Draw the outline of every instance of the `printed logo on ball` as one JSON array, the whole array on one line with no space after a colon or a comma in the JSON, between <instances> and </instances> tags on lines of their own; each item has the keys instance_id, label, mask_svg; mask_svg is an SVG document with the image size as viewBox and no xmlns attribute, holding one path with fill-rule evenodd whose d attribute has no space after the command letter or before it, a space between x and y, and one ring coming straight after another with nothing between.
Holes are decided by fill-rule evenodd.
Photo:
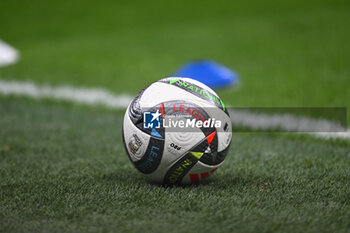
<instances>
[{"instance_id":1,"label":"printed logo on ball","mask_svg":"<svg viewBox=\"0 0 350 233\"><path fill-rule=\"evenodd\" d=\"M139 154L137 153L142 145L143 144L139 138L136 134L133 134L129 141L128 146L131 153L135 155L135 154Z\"/></svg>"}]
</instances>

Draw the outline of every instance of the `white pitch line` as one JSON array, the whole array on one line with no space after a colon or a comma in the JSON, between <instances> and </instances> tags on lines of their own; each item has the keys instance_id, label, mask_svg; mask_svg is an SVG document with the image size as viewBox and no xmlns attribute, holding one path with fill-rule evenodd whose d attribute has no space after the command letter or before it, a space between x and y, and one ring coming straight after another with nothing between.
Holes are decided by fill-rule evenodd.
<instances>
[{"instance_id":1,"label":"white pitch line","mask_svg":"<svg viewBox=\"0 0 350 233\"><path fill-rule=\"evenodd\" d=\"M55 87L47 85L38 85L31 82L10 81L0 80L0 94L7 96L9 95L22 96L37 99L52 99L68 101L88 105L102 105L114 109L125 109L132 99L132 96L124 94L125 95L117 95L100 88L79 88L68 86L59 86ZM309 134L318 137L328 139L332 138L337 139L350 139L350 131L344 132L334 132L343 129L341 125L332 121L316 119L305 117L299 117L288 114L271 115L259 113L259 114L248 111L238 110L230 110L231 119L234 124L249 128L255 130L263 130L276 129L276 128L287 131L304 132L309 132L316 131L320 129L324 131L334 131L332 132L323 132L311 133Z\"/></svg>"},{"instance_id":2,"label":"white pitch line","mask_svg":"<svg viewBox=\"0 0 350 233\"><path fill-rule=\"evenodd\" d=\"M38 99L52 99L69 101L89 105L103 105L110 108L117 109L121 109L126 108L130 101L131 101L132 97L128 95L116 95L103 89L97 88L76 88L68 86L59 86L55 87L46 85L38 85L31 82L27 82L11 81L0 80L0 94L5 95L12 95L23 96Z\"/></svg>"},{"instance_id":3,"label":"white pitch line","mask_svg":"<svg viewBox=\"0 0 350 233\"><path fill-rule=\"evenodd\" d=\"M245 110L234 109L230 111L230 116L233 124L249 128L255 130L261 131L274 129L278 129L283 132L311 132L307 133L318 138L333 139L339 138L340 139L350 139L350 130L344 131L346 129L341 124L324 119L317 119L301 116L296 116L289 114L273 114L255 113Z\"/></svg>"},{"instance_id":4,"label":"white pitch line","mask_svg":"<svg viewBox=\"0 0 350 233\"><path fill-rule=\"evenodd\" d=\"M344 131L344 127L338 123L323 119L315 119L307 117L302 116L298 117L290 114L273 114L257 113L253 113L247 110L234 109L230 111L230 115L233 122L238 125L251 128L257 130L280 129L281 131L308 132L335 132Z\"/></svg>"},{"instance_id":5,"label":"white pitch line","mask_svg":"<svg viewBox=\"0 0 350 233\"><path fill-rule=\"evenodd\" d=\"M19 57L19 53L17 50L6 43L4 41L0 40L0 67L3 66L5 66L13 64L17 62Z\"/></svg>"},{"instance_id":6,"label":"white pitch line","mask_svg":"<svg viewBox=\"0 0 350 233\"><path fill-rule=\"evenodd\" d=\"M345 132L320 132L310 133L310 135L311 135L318 138L329 139L337 139L350 140L350 129L349 129Z\"/></svg>"}]
</instances>

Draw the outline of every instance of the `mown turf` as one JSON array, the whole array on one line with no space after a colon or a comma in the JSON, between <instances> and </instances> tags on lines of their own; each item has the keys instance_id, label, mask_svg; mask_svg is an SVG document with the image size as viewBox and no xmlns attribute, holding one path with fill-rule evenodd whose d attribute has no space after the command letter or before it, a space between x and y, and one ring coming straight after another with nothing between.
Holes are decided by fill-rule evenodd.
<instances>
[{"instance_id":1,"label":"mown turf","mask_svg":"<svg viewBox=\"0 0 350 233\"><path fill-rule=\"evenodd\" d=\"M224 165L203 185L188 187L165 188L150 184L134 169L126 155L121 140L122 113L100 110L16 99L8 99L0 102L0 232L182 232L349 232L350 206L350 188L349 184L350 170L350 147L327 141L309 141L263 134L234 134L231 150Z\"/></svg>"},{"instance_id":2,"label":"mown turf","mask_svg":"<svg viewBox=\"0 0 350 233\"><path fill-rule=\"evenodd\" d=\"M226 163L202 186L166 188L150 184L133 168L124 151L121 138L122 113L99 108L87 108L69 104L0 97L0 232L249 232L350 232L350 146L348 142L318 140L299 135L235 133ZM218 92L227 105L249 107L273 106L296 107L307 106L350 107L349 31L350 5L348 0L302 1L199 1L98 1L22 1L0 0L0 37L20 50L21 58L18 64L0 69L0 79L30 80L36 83L59 84L106 88L117 93L126 92L134 95L147 84L168 75L185 61L206 58L213 59L237 70L241 77L241 85L235 90L222 90Z\"/></svg>"}]
</instances>

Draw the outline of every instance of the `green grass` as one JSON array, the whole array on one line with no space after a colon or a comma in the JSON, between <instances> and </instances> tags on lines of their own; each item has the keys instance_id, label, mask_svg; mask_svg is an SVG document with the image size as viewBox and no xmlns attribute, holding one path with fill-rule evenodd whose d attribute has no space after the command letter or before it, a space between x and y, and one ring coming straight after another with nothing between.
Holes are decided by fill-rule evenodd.
<instances>
[{"instance_id":1,"label":"green grass","mask_svg":"<svg viewBox=\"0 0 350 233\"><path fill-rule=\"evenodd\" d=\"M15 98L0 102L0 112L7 113L0 118L0 232L127 232L258 232L348 232L350 213L349 191L350 161L350 147L330 141L308 140L284 136L264 134L234 134L230 152L224 165L206 182L200 186L167 188L150 184L131 164L121 143L121 133L122 115L118 112L97 110L93 108L73 107L68 105L29 101Z\"/></svg>"},{"instance_id":2,"label":"green grass","mask_svg":"<svg viewBox=\"0 0 350 233\"><path fill-rule=\"evenodd\" d=\"M109 110L102 107L87 107L63 102L39 101L10 97L0 97L0 232L245 232L349 232L350 206L350 142L317 139L298 134L235 133L226 163L207 181L200 186L165 188L150 184L131 164L123 148L121 136L122 112ZM235 69L241 76L241 83L238 88L217 91L227 105L246 107L350 107L350 53L349 40L350 3L346 0L304 1L223 1L100 1L22 1L0 0L0 38L19 49L22 58L18 64L0 69L0 80L25 80L54 85L67 84L76 86L101 87L117 93L135 94L149 83L169 75L183 63L193 59L210 58Z\"/></svg>"}]
</instances>

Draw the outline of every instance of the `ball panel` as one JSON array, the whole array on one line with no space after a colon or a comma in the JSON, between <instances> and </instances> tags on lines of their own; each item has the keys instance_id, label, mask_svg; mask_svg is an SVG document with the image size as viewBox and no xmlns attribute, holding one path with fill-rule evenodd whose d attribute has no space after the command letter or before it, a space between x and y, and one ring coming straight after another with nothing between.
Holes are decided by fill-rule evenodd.
<instances>
[{"instance_id":1,"label":"ball panel","mask_svg":"<svg viewBox=\"0 0 350 233\"><path fill-rule=\"evenodd\" d=\"M149 144L150 136L147 134L141 131L134 125L129 116L128 112L129 106L124 116L123 127L123 139L124 139L127 152L130 158L133 162L139 161L143 156L144 155Z\"/></svg>"},{"instance_id":2,"label":"ball panel","mask_svg":"<svg viewBox=\"0 0 350 233\"><path fill-rule=\"evenodd\" d=\"M151 84L144 92L140 99L140 106L143 108L151 108L162 103L170 101L188 101L190 102L194 100L193 96L192 94L180 89L175 86L167 85L169 84L158 82L154 82L156 83Z\"/></svg>"},{"instance_id":3,"label":"ball panel","mask_svg":"<svg viewBox=\"0 0 350 233\"><path fill-rule=\"evenodd\" d=\"M212 89L203 83L200 82L194 79L183 77L167 77L169 78L165 78L158 81L159 82L164 82L169 83L170 80L179 79L186 81L186 82L194 84L202 88L203 89L207 90L213 94L218 97L217 93Z\"/></svg>"},{"instance_id":4,"label":"ball panel","mask_svg":"<svg viewBox=\"0 0 350 233\"><path fill-rule=\"evenodd\" d=\"M230 130L231 131L223 132L219 132L217 133L218 137L218 146L217 151L219 152L225 150L230 145L232 137L232 131Z\"/></svg>"},{"instance_id":5,"label":"ball panel","mask_svg":"<svg viewBox=\"0 0 350 233\"><path fill-rule=\"evenodd\" d=\"M128 110L127 110L124 118L123 131L123 138L129 157L136 168L142 173L147 174L154 172L158 167L162 158L164 147L164 139L153 137L142 131L135 126L131 120L128 114Z\"/></svg>"},{"instance_id":6,"label":"ball panel","mask_svg":"<svg viewBox=\"0 0 350 233\"><path fill-rule=\"evenodd\" d=\"M205 85L203 84L197 85L198 81L188 78L181 78L172 77L164 79L158 81L158 82L167 84L170 86L175 86L205 101L212 104L212 105L217 107L224 111L227 115L229 114L223 102L214 91Z\"/></svg>"},{"instance_id":7,"label":"ball panel","mask_svg":"<svg viewBox=\"0 0 350 233\"><path fill-rule=\"evenodd\" d=\"M217 165L212 166L205 164L200 161L198 161L192 168L183 178L181 183L184 184L194 184L199 182L204 179L208 177L216 171L223 163L223 162Z\"/></svg>"},{"instance_id":8,"label":"ball panel","mask_svg":"<svg viewBox=\"0 0 350 233\"><path fill-rule=\"evenodd\" d=\"M153 172L157 169L159 165L162 160L162 158L164 147L164 140L159 138L151 137L146 151L143 156L139 161L134 162L135 167L141 172L145 174L149 174Z\"/></svg>"},{"instance_id":9,"label":"ball panel","mask_svg":"<svg viewBox=\"0 0 350 233\"><path fill-rule=\"evenodd\" d=\"M186 153L195 145L204 140L205 138L204 134L202 133L200 129L199 128L197 132L166 132L165 141L165 153L170 156L164 157L164 158L168 164L170 164L180 156Z\"/></svg>"},{"instance_id":10,"label":"ball panel","mask_svg":"<svg viewBox=\"0 0 350 233\"><path fill-rule=\"evenodd\" d=\"M164 177L163 183L169 185L174 185L179 184L181 183L183 178L191 169L198 161L198 159L189 153L188 153L183 156L170 167Z\"/></svg>"},{"instance_id":11,"label":"ball panel","mask_svg":"<svg viewBox=\"0 0 350 233\"><path fill-rule=\"evenodd\" d=\"M148 175L149 179L150 179L158 183L163 183L164 177L170 168L174 166L174 164L178 162L184 156L194 147L192 146L201 143L205 138L204 134L198 129L197 133L189 132L169 132L165 134L165 139L163 156L161 161L157 169L153 173Z\"/></svg>"},{"instance_id":12,"label":"ball panel","mask_svg":"<svg viewBox=\"0 0 350 233\"><path fill-rule=\"evenodd\" d=\"M129 116L133 124L137 125L141 123L142 123L142 110L140 102L142 96L144 92L148 87L147 87L137 94L137 95L131 102L128 107L127 113L128 111L129 115Z\"/></svg>"}]
</instances>

